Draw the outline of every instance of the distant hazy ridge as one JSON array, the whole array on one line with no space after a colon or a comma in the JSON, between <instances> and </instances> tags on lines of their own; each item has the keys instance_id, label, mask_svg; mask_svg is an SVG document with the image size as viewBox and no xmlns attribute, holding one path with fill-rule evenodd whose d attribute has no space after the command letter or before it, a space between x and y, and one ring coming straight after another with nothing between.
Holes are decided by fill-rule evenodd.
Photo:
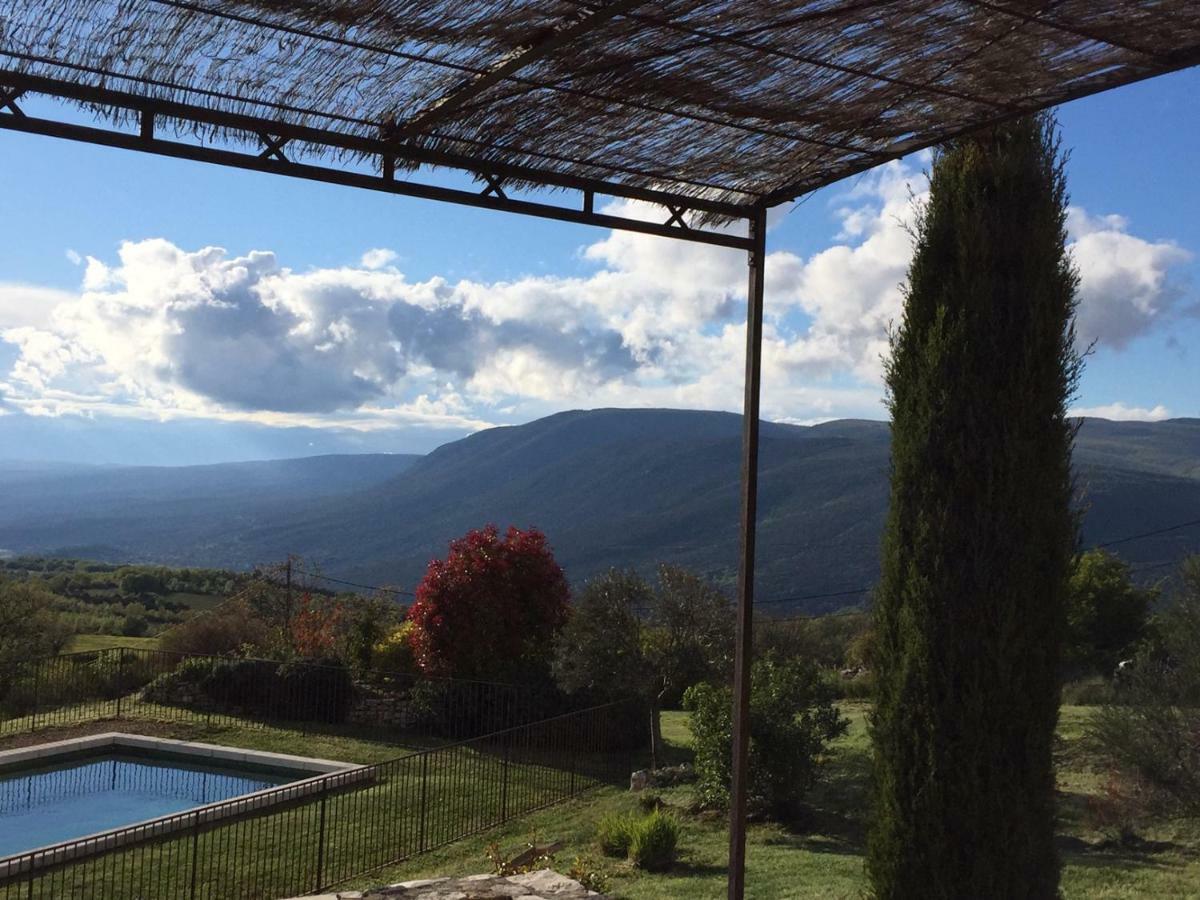
<instances>
[{"instance_id":1,"label":"distant hazy ridge","mask_svg":"<svg viewBox=\"0 0 1200 900\"><path fill-rule=\"evenodd\" d=\"M661 559L674 561L722 579L731 577L736 554L740 417L725 413L666 410L599 410L562 413L521 426L486 430L421 457L397 455L326 456L295 460L172 468L132 468L0 463L0 547L11 551L240 568L298 553L319 562L330 575L412 587L433 555L443 555L449 539L486 522L542 527L573 582L612 565L648 568ZM888 431L886 423L844 420L807 428L765 423L762 428L759 569L761 598L843 591L871 583L876 578L879 536L887 499ZM1085 421L1075 456L1088 545L1200 517L1200 419L1178 419L1157 423ZM1121 555L1138 564L1161 563L1200 548L1200 528L1121 545ZM780 606L821 610L851 604L853 597Z\"/></svg>"}]
</instances>

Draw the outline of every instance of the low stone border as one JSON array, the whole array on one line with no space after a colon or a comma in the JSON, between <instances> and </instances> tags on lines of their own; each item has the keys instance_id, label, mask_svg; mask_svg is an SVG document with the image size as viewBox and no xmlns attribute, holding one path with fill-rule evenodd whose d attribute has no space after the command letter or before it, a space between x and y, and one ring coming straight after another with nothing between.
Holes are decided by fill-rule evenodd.
<instances>
[{"instance_id":1,"label":"low stone border","mask_svg":"<svg viewBox=\"0 0 1200 900\"><path fill-rule=\"evenodd\" d=\"M100 734L0 752L0 773L29 767L33 763L50 764L86 756L106 749L160 752L201 764L255 764L266 768L312 774L297 781L205 805L184 811L0 858L0 880L183 831L198 828L319 793L336 791L374 778L371 766L284 754L107 731Z\"/></svg>"},{"instance_id":2,"label":"low stone border","mask_svg":"<svg viewBox=\"0 0 1200 900\"><path fill-rule=\"evenodd\" d=\"M548 869L511 876L478 875L461 878L441 878L410 881L366 891L350 891L297 898L291 900L582 900L586 898L606 899L603 895L585 889L579 882Z\"/></svg>"}]
</instances>

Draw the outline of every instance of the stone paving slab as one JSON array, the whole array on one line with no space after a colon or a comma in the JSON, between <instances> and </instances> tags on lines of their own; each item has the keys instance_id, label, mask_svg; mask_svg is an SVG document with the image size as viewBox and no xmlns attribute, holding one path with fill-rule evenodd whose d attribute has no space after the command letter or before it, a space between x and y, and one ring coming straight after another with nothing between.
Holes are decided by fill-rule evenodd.
<instances>
[{"instance_id":1,"label":"stone paving slab","mask_svg":"<svg viewBox=\"0 0 1200 900\"><path fill-rule=\"evenodd\" d=\"M580 900L584 898L607 899L602 895L585 889L579 882L548 869L512 876L477 875L460 878L440 878L411 881L365 891L352 891L324 894L291 900Z\"/></svg>"}]
</instances>

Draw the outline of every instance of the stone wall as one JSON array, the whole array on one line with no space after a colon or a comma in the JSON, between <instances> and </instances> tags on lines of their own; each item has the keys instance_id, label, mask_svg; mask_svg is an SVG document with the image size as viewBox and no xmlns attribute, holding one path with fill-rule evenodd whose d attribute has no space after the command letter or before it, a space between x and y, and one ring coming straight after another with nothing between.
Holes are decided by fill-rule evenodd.
<instances>
[{"instance_id":1,"label":"stone wall","mask_svg":"<svg viewBox=\"0 0 1200 900\"><path fill-rule=\"evenodd\" d=\"M347 718L348 723L360 726L405 729L418 724L418 718L406 693L383 690L370 685L355 683L355 699Z\"/></svg>"}]
</instances>

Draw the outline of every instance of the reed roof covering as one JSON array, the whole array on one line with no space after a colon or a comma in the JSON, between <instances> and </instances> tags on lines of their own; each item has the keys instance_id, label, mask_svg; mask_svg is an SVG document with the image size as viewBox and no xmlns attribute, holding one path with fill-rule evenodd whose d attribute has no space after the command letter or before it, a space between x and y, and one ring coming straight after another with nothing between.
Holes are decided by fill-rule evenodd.
<instances>
[{"instance_id":1,"label":"reed roof covering","mask_svg":"<svg viewBox=\"0 0 1200 900\"><path fill-rule=\"evenodd\" d=\"M0 70L74 84L111 88L173 102L492 163L526 167L526 186L585 177L743 206L770 205L994 121L1200 62L1200 20L1196 0L505 0L0 0ZM246 133L217 119L168 123L207 140L240 140ZM317 141L302 148L312 155L355 153ZM129 113L93 104L93 110L116 119Z\"/></svg>"}]
</instances>

